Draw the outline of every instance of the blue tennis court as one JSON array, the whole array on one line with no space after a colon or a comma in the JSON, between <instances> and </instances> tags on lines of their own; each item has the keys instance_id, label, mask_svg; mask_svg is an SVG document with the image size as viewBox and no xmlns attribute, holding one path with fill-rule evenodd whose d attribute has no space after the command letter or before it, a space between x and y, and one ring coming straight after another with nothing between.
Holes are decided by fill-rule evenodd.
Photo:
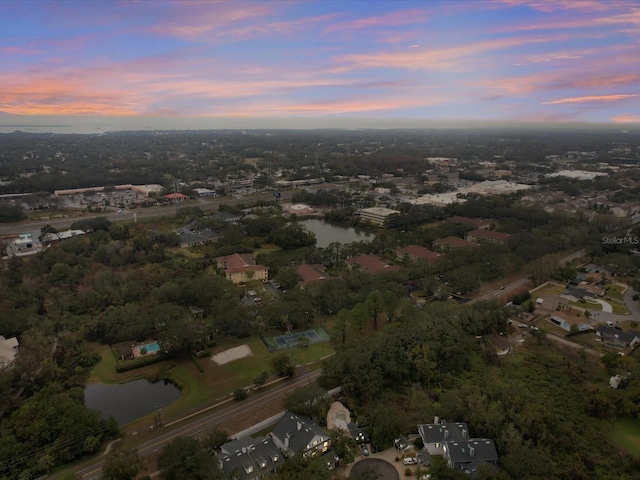
<instances>
[{"instance_id":1,"label":"blue tennis court","mask_svg":"<svg viewBox=\"0 0 640 480\"><path fill-rule=\"evenodd\" d=\"M289 333L272 337L263 338L263 340L270 350L278 350L291 348L301 346L307 346L324 341L329 340L329 335L320 327L300 332Z\"/></svg>"}]
</instances>

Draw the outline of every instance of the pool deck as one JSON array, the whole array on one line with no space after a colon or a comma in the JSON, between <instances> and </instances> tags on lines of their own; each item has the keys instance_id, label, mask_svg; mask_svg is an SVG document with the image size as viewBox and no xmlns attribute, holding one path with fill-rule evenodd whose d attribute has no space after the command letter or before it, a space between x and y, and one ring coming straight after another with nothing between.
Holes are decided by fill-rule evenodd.
<instances>
[{"instance_id":1,"label":"pool deck","mask_svg":"<svg viewBox=\"0 0 640 480\"><path fill-rule=\"evenodd\" d=\"M153 355L157 354L160 350L160 348L148 351L144 355L139 351L149 345L159 345L157 340L152 340L154 341L149 341L144 343L133 346L131 348L132 353L134 358L137 358L148 355Z\"/></svg>"},{"instance_id":2,"label":"pool deck","mask_svg":"<svg viewBox=\"0 0 640 480\"><path fill-rule=\"evenodd\" d=\"M332 403L332 404L327 415L327 429L338 428L348 432L347 424L351 423L350 411L341 402L337 401Z\"/></svg>"}]
</instances>

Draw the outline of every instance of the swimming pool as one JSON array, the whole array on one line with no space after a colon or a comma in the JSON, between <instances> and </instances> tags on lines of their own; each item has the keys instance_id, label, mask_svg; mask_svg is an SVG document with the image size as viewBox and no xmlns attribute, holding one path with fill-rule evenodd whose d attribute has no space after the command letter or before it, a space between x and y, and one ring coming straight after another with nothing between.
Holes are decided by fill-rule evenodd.
<instances>
[{"instance_id":1,"label":"swimming pool","mask_svg":"<svg viewBox=\"0 0 640 480\"><path fill-rule=\"evenodd\" d=\"M145 348L147 352L147 353L151 353L159 351L161 347L160 346L158 342L157 341L146 345L144 345L139 348Z\"/></svg>"}]
</instances>

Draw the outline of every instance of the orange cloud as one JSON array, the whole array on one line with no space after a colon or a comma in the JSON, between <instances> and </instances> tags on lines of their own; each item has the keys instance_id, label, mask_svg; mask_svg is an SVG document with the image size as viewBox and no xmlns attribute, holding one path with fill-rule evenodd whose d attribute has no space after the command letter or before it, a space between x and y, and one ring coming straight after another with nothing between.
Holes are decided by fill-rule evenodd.
<instances>
[{"instance_id":1,"label":"orange cloud","mask_svg":"<svg viewBox=\"0 0 640 480\"><path fill-rule=\"evenodd\" d=\"M615 123L640 123L640 116L636 115L628 114L622 114L610 119Z\"/></svg>"},{"instance_id":2,"label":"orange cloud","mask_svg":"<svg viewBox=\"0 0 640 480\"><path fill-rule=\"evenodd\" d=\"M569 104L578 103L608 102L613 102L630 98L634 98L639 96L636 94L617 94L613 95L601 95L593 96L573 97L556 100L553 101L543 102L544 105Z\"/></svg>"}]
</instances>

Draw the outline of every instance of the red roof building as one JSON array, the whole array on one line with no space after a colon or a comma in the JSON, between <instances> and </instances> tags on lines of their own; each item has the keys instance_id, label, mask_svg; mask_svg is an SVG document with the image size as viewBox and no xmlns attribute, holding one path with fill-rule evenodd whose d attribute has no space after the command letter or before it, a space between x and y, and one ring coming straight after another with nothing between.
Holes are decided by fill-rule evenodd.
<instances>
[{"instance_id":1,"label":"red roof building","mask_svg":"<svg viewBox=\"0 0 640 480\"><path fill-rule=\"evenodd\" d=\"M254 254L233 254L231 255L216 258L217 264L224 269L226 278L236 284L243 283L253 280L259 280L264 281L268 280L268 268L263 265L256 265Z\"/></svg>"},{"instance_id":2,"label":"red roof building","mask_svg":"<svg viewBox=\"0 0 640 480\"><path fill-rule=\"evenodd\" d=\"M389 265L384 263L377 257L373 255L358 255L360 256L351 257L346 260L347 265L351 268L356 268L358 267L370 273L376 273L392 271L396 271L401 268L397 265Z\"/></svg>"},{"instance_id":3,"label":"red roof building","mask_svg":"<svg viewBox=\"0 0 640 480\"><path fill-rule=\"evenodd\" d=\"M175 192L177 193L173 193L165 195L164 194L164 198L172 200L183 200L189 198L188 196L181 193Z\"/></svg>"},{"instance_id":4,"label":"red roof building","mask_svg":"<svg viewBox=\"0 0 640 480\"><path fill-rule=\"evenodd\" d=\"M437 249L441 251L447 250L453 248L472 248L479 247L478 243L472 241L468 241L458 237L450 236L445 238L436 240L434 242L434 249Z\"/></svg>"},{"instance_id":5,"label":"red roof building","mask_svg":"<svg viewBox=\"0 0 640 480\"><path fill-rule=\"evenodd\" d=\"M302 279L300 283L300 287L304 288L313 283L322 280L328 279L330 278L325 272L324 266L319 264L302 264L297 267L296 272Z\"/></svg>"}]
</instances>

